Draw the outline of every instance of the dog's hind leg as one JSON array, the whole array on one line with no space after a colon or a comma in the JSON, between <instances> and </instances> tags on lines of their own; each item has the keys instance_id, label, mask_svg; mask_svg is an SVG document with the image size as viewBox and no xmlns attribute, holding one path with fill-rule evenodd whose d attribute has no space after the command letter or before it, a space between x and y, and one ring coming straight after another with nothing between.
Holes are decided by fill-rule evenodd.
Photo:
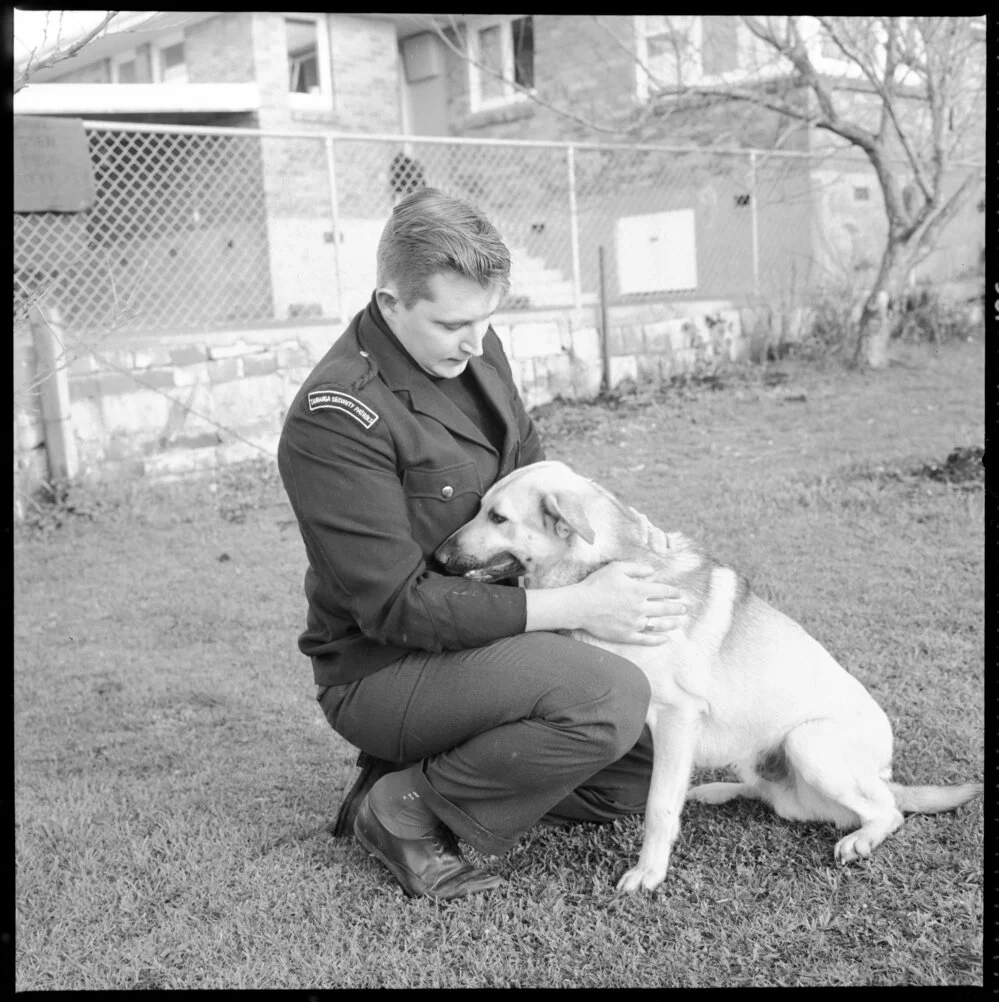
<instances>
[{"instance_id":1,"label":"dog's hind leg","mask_svg":"<svg viewBox=\"0 0 999 1002\"><path fill-rule=\"evenodd\" d=\"M783 742L751 758L742 758L731 764L741 782L716 782L698 785L687 792L687 800L711 804L722 804L736 798L761 800L772 805L777 798L786 797L786 791L790 778L789 767Z\"/></svg>"},{"instance_id":2,"label":"dog's hind leg","mask_svg":"<svg viewBox=\"0 0 999 1002\"><path fill-rule=\"evenodd\" d=\"M686 801L716 805L724 803L736 798L755 799L761 799L758 789L753 784L734 782L710 782L693 787L687 792Z\"/></svg>"},{"instance_id":3,"label":"dog's hind leg","mask_svg":"<svg viewBox=\"0 0 999 1002\"><path fill-rule=\"evenodd\" d=\"M652 890L664 880L668 868L671 852L679 833L680 814L692 770L699 725L698 713L692 708L660 708L650 708L648 720L653 739L653 765L651 783L646 807L644 840L636 866L626 872L618 882L617 890L632 894L640 889Z\"/></svg>"},{"instance_id":4,"label":"dog's hind leg","mask_svg":"<svg viewBox=\"0 0 999 1002\"><path fill-rule=\"evenodd\" d=\"M793 780L784 797L774 798L773 807L782 816L804 820L832 820L838 827L861 826L837 842L834 854L837 861L843 864L870 856L874 849L904 822L887 782L879 774L888 764L877 761L884 753L853 735L838 722L831 720L819 720L800 725L786 736L784 747Z\"/></svg>"}]
</instances>

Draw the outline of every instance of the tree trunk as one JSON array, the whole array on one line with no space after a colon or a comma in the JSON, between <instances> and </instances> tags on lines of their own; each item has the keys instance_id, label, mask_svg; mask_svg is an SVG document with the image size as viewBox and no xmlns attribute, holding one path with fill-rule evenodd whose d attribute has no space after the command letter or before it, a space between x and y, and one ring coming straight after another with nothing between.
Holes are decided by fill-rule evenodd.
<instances>
[{"instance_id":1,"label":"tree trunk","mask_svg":"<svg viewBox=\"0 0 999 1002\"><path fill-rule=\"evenodd\" d=\"M865 304L860 321L857 359L860 364L873 369L887 368L889 361L888 343L891 331L888 319L888 311L889 295L882 289L874 303L870 299Z\"/></svg>"},{"instance_id":2,"label":"tree trunk","mask_svg":"<svg viewBox=\"0 0 999 1002\"><path fill-rule=\"evenodd\" d=\"M906 244L889 236L888 243L874 284L864 304L860 319L855 360L858 364L875 369L886 368L889 363L888 345L892 331L890 304L898 299L910 261Z\"/></svg>"}]
</instances>

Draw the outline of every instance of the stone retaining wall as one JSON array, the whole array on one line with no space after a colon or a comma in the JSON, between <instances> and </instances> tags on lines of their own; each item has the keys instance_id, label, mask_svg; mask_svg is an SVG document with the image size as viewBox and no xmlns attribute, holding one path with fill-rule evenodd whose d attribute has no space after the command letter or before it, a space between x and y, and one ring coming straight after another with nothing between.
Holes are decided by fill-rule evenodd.
<instances>
[{"instance_id":1,"label":"stone retaining wall","mask_svg":"<svg viewBox=\"0 0 999 1002\"><path fill-rule=\"evenodd\" d=\"M342 330L340 323L192 334L163 334L156 338L115 335L71 349L68 376L72 420L82 477L92 478L123 476L174 477L260 456L273 456L286 410L299 386ZM738 311L726 303L702 303L682 314L663 304L613 308L609 318L609 374L612 388L624 380L665 379L701 364L738 360L750 354L750 343ZM493 325L508 354L518 386L529 409L561 397L588 398L600 392L602 361L597 310L497 314ZM36 393L29 390L35 376L31 341L23 333L15 338L15 470L21 482L35 480L45 472L44 437Z\"/></svg>"}]
</instances>

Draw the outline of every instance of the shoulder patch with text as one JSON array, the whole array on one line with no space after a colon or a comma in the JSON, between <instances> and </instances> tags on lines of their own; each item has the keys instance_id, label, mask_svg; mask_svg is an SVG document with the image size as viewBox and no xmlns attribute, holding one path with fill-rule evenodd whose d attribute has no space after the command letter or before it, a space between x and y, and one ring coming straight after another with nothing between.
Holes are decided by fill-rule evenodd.
<instances>
[{"instance_id":1,"label":"shoulder patch with text","mask_svg":"<svg viewBox=\"0 0 999 1002\"><path fill-rule=\"evenodd\" d=\"M349 415L359 422L366 429L370 429L379 419L379 415L363 402L350 395L338 390L315 390L308 393L308 403L310 412L322 409L331 409L340 411Z\"/></svg>"}]
</instances>

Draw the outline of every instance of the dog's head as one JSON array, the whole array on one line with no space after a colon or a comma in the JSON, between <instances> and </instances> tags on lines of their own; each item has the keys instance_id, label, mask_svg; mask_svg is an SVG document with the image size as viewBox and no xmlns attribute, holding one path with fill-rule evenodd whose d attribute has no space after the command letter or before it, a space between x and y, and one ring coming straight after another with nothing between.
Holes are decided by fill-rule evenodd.
<instances>
[{"instance_id":1,"label":"dog's head","mask_svg":"<svg viewBox=\"0 0 999 1002\"><path fill-rule=\"evenodd\" d=\"M592 516L596 505L610 497L601 489L559 462L541 462L520 468L494 485L484 496L477 516L443 542L434 556L448 572L483 581L493 581L524 575L527 585L545 586L579 580L603 561L598 549Z\"/></svg>"}]
</instances>

